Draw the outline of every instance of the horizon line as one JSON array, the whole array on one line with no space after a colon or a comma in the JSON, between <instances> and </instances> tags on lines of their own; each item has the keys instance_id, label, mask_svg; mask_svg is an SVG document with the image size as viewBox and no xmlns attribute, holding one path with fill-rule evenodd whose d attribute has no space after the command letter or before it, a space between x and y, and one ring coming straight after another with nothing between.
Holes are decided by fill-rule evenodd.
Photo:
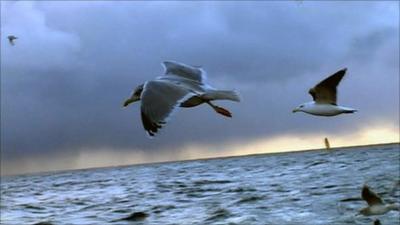
<instances>
[{"instance_id":1,"label":"horizon line","mask_svg":"<svg viewBox=\"0 0 400 225\"><path fill-rule=\"evenodd\" d=\"M313 149L315 148L308 149L288 150L272 152L256 153L237 155L224 156L210 157L190 159L174 160L159 161L138 163L129 164L125 164L105 166L100 166L81 168L73 169L69 169L51 170L30 172L10 174L0 174L0 178L1 177L26 176L35 175L43 173L59 173L71 171L75 171L97 169L102 169L120 167L139 166L143 165L168 163L185 162L204 160L214 160L231 158L242 157L254 156L259 155L273 155L289 153L302 153L312 151L319 151L323 150L328 151L333 151L344 148L358 148L375 146L394 145L400 145L400 141L398 142L393 142L379 143L359 145L350 145L334 147L330 147L329 149L325 148L321 148Z\"/></svg>"}]
</instances>

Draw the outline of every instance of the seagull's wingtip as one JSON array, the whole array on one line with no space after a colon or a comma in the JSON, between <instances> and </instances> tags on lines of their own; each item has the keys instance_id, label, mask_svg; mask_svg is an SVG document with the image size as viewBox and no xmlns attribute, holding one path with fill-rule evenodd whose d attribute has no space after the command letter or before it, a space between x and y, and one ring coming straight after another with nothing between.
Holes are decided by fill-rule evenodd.
<instances>
[{"instance_id":1,"label":"seagull's wingtip","mask_svg":"<svg viewBox=\"0 0 400 225\"><path fill-rule=\"evenodd\" d=\"M147 138L152 139L156 138L155 137L155 133L152 132L147 130L146 133Z\"/></svg>"}]
</instances>

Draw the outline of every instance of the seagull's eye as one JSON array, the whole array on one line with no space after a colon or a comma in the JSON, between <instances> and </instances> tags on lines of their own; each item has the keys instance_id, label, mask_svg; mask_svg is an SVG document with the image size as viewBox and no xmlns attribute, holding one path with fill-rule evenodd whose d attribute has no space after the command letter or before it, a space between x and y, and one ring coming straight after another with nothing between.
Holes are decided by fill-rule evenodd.
<instances>
[{"instance_id":1,"label":"seagull's eye","mask_svg":"<svg viewBox=\"0 0 400 225\"><path fill-rule=\"evenodd\" d=\"M305 105L300 105L300 108L303 108L304 106Z\"/></svg>"}]
</instances>

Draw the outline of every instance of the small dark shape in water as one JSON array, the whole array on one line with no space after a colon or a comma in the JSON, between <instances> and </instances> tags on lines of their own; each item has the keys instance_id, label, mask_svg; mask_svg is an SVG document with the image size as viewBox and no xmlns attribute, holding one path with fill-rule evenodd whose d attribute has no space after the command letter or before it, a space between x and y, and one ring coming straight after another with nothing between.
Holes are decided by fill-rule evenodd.
<instances>
[{"instance_id":1,"label":"small dark shape in water","mask_svg":"<svg viewBox=\"0 0 400 225\"><path fill-rule=\"evenodd\" d=\"M213 188L205 188L201 190L203 191L201 192L217 192L221 191L221 189Z\"/></svg>"},{"instance_id":2,"label":"small dark shape in water","mask_svg":"<svg viewBox=\"0 0 400 225\"><path fill-rule=\"evenodd\" d=\"M374 225L382 225L379 219L377 219L374 221Z\"/></svg>"},{"instance_id":3,"label":"small dark shape in water","mask_svg":"<svg viewBox=\"0 0 400 225\"><path fill-rule=\"evenodd\" d=\"M231 213L227 210L222 208L220 208L218 209L211 214L212 215L205 220L208 221L213 221L217 219L223 219L229 216L230 214Z\"/></svg>"},{"instance_id":4,"label":"small dark shape in water","mask_svg":"<svg viewBox=\"0 0 400 225\"><path fill-rule=\"evenodd\" d=\"M247 196L249 197L245 197L238 201L238 203L244 203L251 202L255 201L260 200L263 198L259 196Z\"/></svg>"},{"instance_id":5,"label":"small dark shape in water","mask_svg":"<svg viewBox=\"0 0 400 225\"><path fill-rule=\"evenodd\" d=\"M190 198L201 198L204 196L202 194L194 193L187 193L187 196Z\"/></svg>"},{"instance_id":6,"label":"small dark shape in water","mask_svg":"<svg viewBox=\"0 0 400 225\"><path fill-rule=\"evenodd\" d=\"M115 209L117 210L113 210L112 212L119 213L126 213L130 212L126 209Z\"/></svg>"},{"instance_id":7,"label":"small dark shape in water","mask_svg":"<svg viewBox=\"0 0 400 225\"><path fill-rule=\"evenodd\" d=\"M315 162L311 164L307 167L307 168L322 164L326 163L328 161L322 160L320 161Z\"/></svg>"},{"instance_id":8,"label":"small dark shape in water","mask_svg":"<svg viewBox=\"0 0 400 225\"><path fill-rule=\"evenodd\" d=\"M194 185L200 185L215 184L222 184L231 183L231 181L227 180L198 180L194 182Z\"/></svg>"},{"instance_id":9,"label":"small dark shape in water","mask_svg":"<svg viewBox=\"0 0 400 225\"><path fill-rule=\"evenodd\" d=\"M32 225L54 225L52 223L45 221L41 222L39 222Z\"/></svg>"},{"instance_id":10,"label":"small dark shape in water","mask_svg":"<svg viewBox=\"0 0 400 225\"><path fill-rule=\"evenodd\" d=\"M156 205L158 206L154 206L152 209L152 212L158 214L159 214L171 209L175 209L176 207L173 205Z\"/></svg>"},{"instance_id":11,"label":"small dark shape in water","mask_svg":"<svg viewBox=\"0 0 400 225\"><path fill-rule=\"evenodd\" d=\"M46 208L42 207L28 204L22 204L24 205L20 205L26 208L27 209L39 210L43 210Z\"/></svg>"},{"instance_id":12,"label":"small dark shape in water","mask_svg":"<svg viewBox=\"0 0 400 225\"><path fill-rule=\"evenodd\" d=\"M326 193L320 192L312 192L311 195L321 196L325 194Z\"/></svg>"},{"instance_id":13,"label":"small dark shape in water","mask_svg":"<svg viewBox=\"0 0 400 225\"><path fill-rule=\"evenodd\" d=\"M173 193L177 194L183 194L187 193L183 190L180 190Z\"/></svg>"},{"instance_id":14,"label":"small dark shape in water","mask_svg":"<svg viewBox=\"0 0 400 225\"><path fill-rule=\"evenodd\" d=\"M188 186L184 184L178 184L178 187L181 188L186 188Z\"/></svg>"},{"instance_id":15,"label":"small dark shape in water","mask_svg":"<svg viewBox=\"0 0 400 225\"><path fill-rule=\"evenodd\" d=\"M147 213L143 212L135 212L126 217L121 219L122 220L136 221L140 221L146 219L149 215Z\"/></svg>"},{"instance_id":16,"label":"small dark shape in water","mask_svg":"<svg viewBox=\"0 0 400 225\"><path fill-rule=\"evenodd\" d=\"M131 201L126 199L125 199L121 199L116 201L118 203L127 203Z\"/></svg>"},{"instance_id":17,"label":"small dark shape in water","mask_svg":"<svg viewBox=\"0 0 400 225\"><path fill-rule=\"evenodd\" d=\"M291 163L288 162L284 162L280 164L283 166L287 166Z\"/></svg>"},{"instance_id":18,"label":"small dark shape in water","mask_svg":"<svg viewBox=\"0 0 400 225\"><path fill-rule=\"evenodd\" d=\"M160 210L154 210L153 213L158 214L162 213L164 211Z\"/></svg>"},{"instance_id":19,"label":"small dark shape in water","mask_svg":"<svg viewBox=\"0 0 400 225\"><path fill-rule=\"evenodd\" d=\"M358 197L354 198L348 198L340 200L342 202L357 201L361 201L362 199Z\"/></svg>"},{"instance_id":20,"label":"small dark shape in water","mask_svg":"<svg viewBox=\"0 0 400 225\"><path fill-rule=\"evenodd\" d=\"M240 192L238 193L247 192L253 192L257 190L253 188L237 187L239 188L230 189L226 191L229 192Z\"/></svg>"},{"instance_id":21,"label":"small dark shape in water","mask_svg":"<svg viewBox=\"0 0 400 225\"><path fill-rule=\"evenodd\" d=\"M333 188L338 186L336 185L327 185L322 188L324 188L328 189Z\"/></svg>"}]
</instances>

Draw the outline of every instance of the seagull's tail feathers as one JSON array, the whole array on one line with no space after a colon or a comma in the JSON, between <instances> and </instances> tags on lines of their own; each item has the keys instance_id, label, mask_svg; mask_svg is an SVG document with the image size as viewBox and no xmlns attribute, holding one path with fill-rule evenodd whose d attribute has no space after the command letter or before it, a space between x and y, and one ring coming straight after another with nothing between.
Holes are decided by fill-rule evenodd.
<instances>
[{"instance_id":1,"label":"seagull's tail feathers","mask_svg":"<svg viewBox=\"0 0 400 225\"><path fill-rule=\"evenodd\" d=\"M348 114L357 112L358 110L352 108L340 106L338 106L340 109L341 113L344 113Z\"/></svg>"},{"instance_id":2,"label":"seagull's tail feathers","mask_svg":"<svg viewBox=\"0 0 400 225\"><path fill-rule=\"evenodd\" d=\"M209 92L203 95L203 98L210 100L229 100L233 101L240 102L240 97L237 91L231 90L212 90L214 91L209 91Z\"/></svg>"},{"instance_id":3,"label":"seagull's tail feathers","mask_svg":"<svg viewBox=\"0 0 400 225\"><path fill-rule=\"evenodd\" d=\"M353 109L348 109L343 112L345 113L354 113L358 111L359 110Z\"/></svg>"}]
</instances>

